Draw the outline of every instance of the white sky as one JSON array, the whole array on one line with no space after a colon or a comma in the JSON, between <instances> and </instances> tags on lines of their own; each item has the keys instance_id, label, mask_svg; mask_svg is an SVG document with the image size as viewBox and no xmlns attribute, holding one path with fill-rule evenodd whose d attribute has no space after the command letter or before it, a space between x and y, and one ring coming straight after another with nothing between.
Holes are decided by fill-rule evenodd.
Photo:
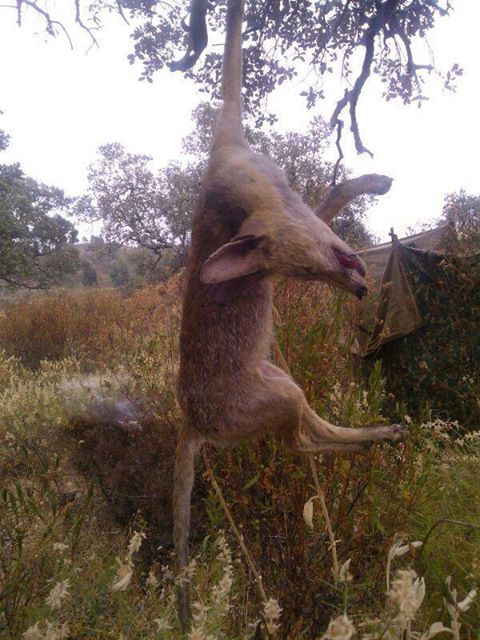
<instances>
[{"instance_id":1,"label":"white sky","mask_svg":"<svg viewBox=\"0 0 480 640\"><path fill-rule=\"evenodd\" d=\"M25 172L38 180L64 188L68 194L80 195L86 188L86 168L94 159L97 148L101 143L119 141L130 151L151 154L158 166L179 157L181 138L191 130L191 111L203 96L182 76L165 71L157 75L153 84L137 81L141 68L127 64L126 56L131 50L128 28L116 19L100 36L102 47L85 55L87 42L75 32L76 49L72 52L62 38L45 43L41 37L33 37L31 28L18 29L15 23L15 12L0 8L0 109L4 111L0 124L12 136L11 147L2 156L5 161L19 161ZM473 193L480 192L478 155L480 151L479 101L480 95L480 65L478 27L480 23L480 2L476 0L455 0L456 9L451 17L439 21L430 41L439 67L457 62L465 69L456 94L443 93L437 88L430 101L421 108L381 102L378 82L368 83L360 104L360 124L364 142L376 154L374 159L356 155L345 131L344 140L346 163L357 174L368 172L386 173L394 178L392 190L368 213L368 225L384 240L391 225L401 235L413 226L431 221L440 216L444 194L464 188ZM280 128L301 131L317 112L329 118L334 101L342 94L336 86L326 101L310 112L305 109L300 83L291 83L270 99L269 108L280 116Z\"/></svg>"}]
</instances>

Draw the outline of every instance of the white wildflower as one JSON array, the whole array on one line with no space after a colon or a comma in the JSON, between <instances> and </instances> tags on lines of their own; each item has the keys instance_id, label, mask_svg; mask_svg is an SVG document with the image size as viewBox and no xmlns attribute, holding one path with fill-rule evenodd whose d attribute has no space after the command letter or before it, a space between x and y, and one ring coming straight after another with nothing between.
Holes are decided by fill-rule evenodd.
<instances>
[{"instance_id":1,"label":"white wildflower","mask_svg":"<svg viewBox=\"0 0 480 640\"><path fill-rule=\"evenodd\" d=\"M25 640L40 640L43 638L43 634L41 630L39 628L39 624L38 622L34 625L30 627L22 634L22 638Z\"/></svg>"},{"instance_id":2,"label":"white wildflower","mask_svg":"<svg viewBox=\"0 0 480 640\"><path fill-rule=\"evenodd\" d=\"M162 575L162 580L164 581L168 581L176 579L174 573L170 567L166 565L162 565L160 570Z\"/></svg>"},{"instance_id":3,"label":"white wildflower","mask_svg":"<svg viewBox=\"0 0 480 640\"><path fill-rule=\"evenodd\" d=\"M159 582L157 578L153 569L150 569L146 582L146 586L151 589L153 589L157 586L158 586Z\"/></svg>"},{"instance_id":4,"label":"white wildflower","mask_svg":"<svg viewBox=\"0 0 480 640\"><path fill-rule=\"evenodd\" d=\"M456 606L444 598L443 601L445 607L450 617L450 624L451 626L450 631L453 636L455 640L460 640L460 629L461 625L459 619L459 612ZM454 599L455 601L456 597L455 595Z\"/></svg>"},{"instance_id":5,"label":"white wildflower","mask_svg":"<svg viewBox=\"0 0 480 640\"><path fill-rule=\"evenodd\" d=\"M44 640L63 640L68 638L70 632L69 627L67 623L63 623L61 626L47 621L45 635L43 636Z\"/></svg>"},{"instance_id":6,"label":"white wildflower","mask_svg":"<svg viewBox=\"0 0 480 640\"><path fill-rule=\"evenodd\" d=\"M447 628L440 622L436 622L431 625L428 630L421 635L419 640L430 640L440 633L444 632L451 633L451 629Z\"/></svg>"},{"instance_id":7,"label":"white wildflower","mask_svg":"<svg viewBox=\"0 0 480 640\"><path fill-rule=\"evenodd\" d=\"M227 566L223 575L218 584L213 587L212 592L213 597L215 601L221 600L225 600L229 596L233 582L232 570L232 566Z\"/></svg>"},{"instance_id":8,"label":"white wildflower","mask_svg":"<svg viewBox=\"0 0 480 640\"><path fill-rule=\"evenodd\" d=\"M165 631L172 629L172 627L168 622L168 621L163 618L158 618L154 619L154 622L157 626L157 630L158 632Z\"/></svg>"},{"instance_id":9,"label":"white wildflower","mask_svg":"<svg viewBox=\"0 0 480 640\"><path fill-rule=\"evenodd\" d=\"M143 539L147 536L142 532L134 532L128 546L127 557L130 561L135 553L138 552L142 544Z\"/></svg>"},{"instance_id":10,"label":"white wildflower","mask_svg":"<svg viewBox=\"0 0 480 640\"><path fill-rule=\"evenodd\" d=\"M310 530L313 530L313 499L315 498L311 498L304 504L303 511L303 517L305 522Z\"/></svg>"},{"instance_id":11,"label":"white wildflower","mask_svg":"<svg viewBox=\"0 0 480 640\"><path fill-rule=\"evenodd\" d=\"M405 555L412 548L417 548L421 547L423 543L420 541L415 541L407 544L403 544L403 541L400 537L392 546L389 551L388 556L391 561L394 557L399 557Z\"/></svg>"},{"instance_id":12,"label":"white wildflower","mask_svg":"<svg viewBox=\"0 0 480 640\"><path fill-rule=\"evenodd\" d=\"M206 622L208 610L208 606L206 604L196 601L191 605L192 613L192 618L194 623L194 627L199 628L203 628Z\"/></svg>"},{"instance_id":13,"label":"white wildflower","mask_svg":"<svg viewBox=\"0 0 480 640\"><path fill-rule=\"evenodd\" d=\"M368 392L364 390L362 393L362 405L367 408L369 407L368 394Z\"/></svg>"},{"instance_id":14,"label":"white wildflower","mask_svg":"<svg viewBox=\"0 0 480 640\"><path fill-rule=\"evenodd\" d=\"M52 610L59 609L63 601L69 594L70 580L66 579L55 584L47 597L46 602Z\"/></svg>"},{"instance_id":15,"label":"white wildflower","mask_svg":"<svg viewBox=\"0 0 480 640\"><path fill-rule=\"evenodd\" d=\"M226 563L230 563L232 558L230 549L226 540L223 534L224 533L220 533L216 540L216 544L219 550L219 552L217 556L219 560Z\"/></svg>"},{"instance_id":16,"label":"white wildflower","mask_svg":"<svg viewBox=\"0 0 480 640\"><path fill-rule=\"evenodd\" d=\"M344 583L351 582L353 578L352 574L349 571L349 567L351 562L351 558L342 564L339 570L338 576L338 580L340 583Z\"/></svg>"},{"instance_id":17,"label":"white wildflower","mask_svg":"<svg viewBox=\"0 0 480 640\"><path fill-rule=\"evenodd\" d=\"M350 640L356 631L354 626L345 613L331 620L327 629L321 640Z\"/></svg>"},{"instance_id":18,"label":"white wildflower","mask_svg":"<svg viewBox=\"0 0 480 640\"><path fill-rule=\"evenodd\" d=\"M477 593L477 588L473 588L462 601L457 603L457 607L462 613L467 611L470 607L476 597Z\"/></svg>"},{"instance_id":19,"label":"white wildflower","mask_svg":"<svg viewBox=\"0 0 480 640\"><path fill-rule=\"evenodd\" d=\"M397 620L404 624L414 619L416 612L421 605L425 594L425 583L423 578L419 578L414 570L409 569L405 570L398 570L396 579L393 581L392 588L388 594L390 601L398 610Z\"/></svg>"},{"instance_id":20,"label":"white wildflower","mask_svg":"<svg viewBox=\"0 0 480 640\"><path fill-rule=\"evenodd\" d=\"M192 629L187 636L188 640L215 640L214 636L206 634L204 628L207 621L208 606L198 601L192 604L192 618L193 622Z\"/></svg>"},{"instance_id":21,"label":"white wildflower","mask_svg":"<svg viewBox=\"0 0 480 640\"><path fill-rule=\"evenodd\" d=\"M218 603L220 615L224 615L228 612L229 608L228 600L233 582L233 572L232 557L230 549L222 533L217 540L217 547L219 548L219 552L217 556L218 560L223 563L223 574L220 580L212 589L212 597L214 602Z\"/></svg>"},{"instance_id":22,"label":"white wildflower","mask_svg":"<svg viewBox=\"0 0 480 640\"><path fill-rule=\"evenodd\" d=\"M271 597L264 605L263 612L265 622L268 633L273 634L280 627L279 622L282 609L280 607L277 600Z\"/></svg>"},{"instance_id":23,"label":"white wildflower","mask_svg":"<svg viewBox=\"0 0 480 640\"><path fill-rule=\"evenodd\" d=\"M133 569L132 565L128 563L120 564L120 565L116 575L115 580L111 588L111 592L125 591L130 583L133 573Z\"/></svg>"},{"instance_id":24,"label":"white wildflower","mask_svg":"<svg viewBox=\"0 0 480 640\"><path fill-rule=\"evenodd\" d=\"M424 544L420 541L416 541L409 543L405 544L403 539L400 537L398 537L390 548L388 553L386 569L386 578L387 592L391 591L390 590L390 577L391 563L395 558L400 557L404 555L412 548L419 548Z\"/></svg>"},{"instance_id":25,"label":"white wildflower","mask_svg":"<svg viewBox=\"0 0 480 640\"><path fill-rule=\"evenodd\" d=\"M180 586L184 584L185 582L189 583L193 577L195 573L197 566L197 559L193 558L188 564L187 566L183 568L179 574L175 578L175 583Z\"/></svg>"}]
</instances>

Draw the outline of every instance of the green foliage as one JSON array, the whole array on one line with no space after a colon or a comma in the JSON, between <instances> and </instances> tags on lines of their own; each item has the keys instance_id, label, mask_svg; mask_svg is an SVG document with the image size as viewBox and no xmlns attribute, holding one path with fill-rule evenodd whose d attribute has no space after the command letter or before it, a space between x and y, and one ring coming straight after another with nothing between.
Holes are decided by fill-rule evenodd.
<instances>
[{"instance_id":1,"label":"green foliage","mask_svg":"<svg viewBox=\"0 0 480 640\"><path fill-rule=\"evenodd\" d=\"M73 375L74 365L46 369L34 375L22 370L16 362L0 356L0 375L9 372L9 380L1 388L0 431L0 458L3 466L0 481L0 506L2 514L0 525L0 637L14 640L22 638L144 638L184 638L175 615L174 585L170 567L158 565L158 553L139 553L142 539L139 533L133 534L127 547L126 538L129 530L123 531L106 522L104 500L95 483L75 472L71 465L72 438L68 438L68 423L55 398L55 384L62 375ZM198 603L209 604L204 625L209 628L223 626L230 597L229 589L221 591L223 577L232 575L231 558L220 550L226 546L219 540L214 543L205 541L201 558L191 570L193 592ZM127 575L125 587L114 587ZM230 637L237 638L234 623Z\"/></svg>"},{"instance_id":2,"label":"green foliage","mask_svg":"<svg viewBox=\"0 0 480 640\"><path fill-rule=\"evenodd\" d=\"M117 260L111 265L110 270L110 277L113 284L117 287L126 287L130 282L130 275L128 267L126 263L122 260Z\"/></svg>"},{"instance_id":3,"label":"green foliage","mask_svg":"<svg viewBox=\"0 0 480 640\"><path fill-rule=\"evenodd\" d=\"M97 285L97 273L95 269L89 261L81 261L82 279L82 285L86 287L91 287Z\"/></svg>"},{"instance_id":4,"label":"green foliage","mask_svg":"<svg viewBox=\"0 0 480 640\"><path fill-rule=\"evenodd\" d=\"M286 81L305 75L305 69L314 74L311 85L301 93L309 108L325 97L322 79L337 71L344 84L331 119L332 125L341 131L344 122L338 117L348 112L352 134L358 153L369 152L362 142L357 115L359 98L371 73L378 75L384 86L383 96L387 101L395 98L407 103L416 102L419 106L427 98L425 90L427 79L439 78L446 89L454 90L456 78L463 73L458 64L453 64L447 72L436 69L434 55L425 38L433 29L438 18L450 15L453 6L419 0L352 0L345 4L339 0L320 3L310 0L277 2L261 1L246 3L244 61L247 72L244 79L244 100L258 122L275 121L274 114L265 114L262 108L265 97ZM46 1L17 0L15 15L18 25L23 25L23 14L36 14L48 35L66 37L70 48L74 46L70 30L74 26L89 40L89 45L99 47L98 30L105 22L105 15L115 12L128 24L127 13L131 18L134 52L128 56L130 63L139 62L144 67L140 79L152 82L156 71L167 68L174 69L172 63L182 57L190 36L185 26L185 16L191 9L190 0L172 3L149 0L118 0L113 4L104 0L70 0L73 20L62 21L64 16ZM195 71L187 70L187 74L201 85L201 90L210 93L211 97L219 97L222 53L211 49L201 60ZM226 0L206 4L207 21L211 32L224 32Z\"/></svg>"},{"instance_id":5,"label":"green foliage","mask_svg":"<svg viewBox=\"0 0 480 640\"><path fill-rule=\"evenodd\" d=\"M102 234L106 243L118 246L136 246L144 248L159 258L166 252L178 256L181 263L185 256L190 236L191 220L204 169L198 162L184 165L172 163L155 175L149 167L151 160L148 156L128 153L118 142L100 147L97 162L89 167L89 194L78 200L75 207L77 215L85 220L102 222Z\"/></svg>"},{"instance_id":6,"label":"green foliage","mask_svg":"<svg viewBox=\"0 0 480 640\"><path fill-rule=\"evenodd\" d=\"M72 245L77 241L77 233L72 223L60 215L68 209L69 201L61 190L38 183L34 180L25 176L18 165L0 164L0 285L17 287L38 288L46 288L63 282L76 272L79 266L78 253ZM5 135L0 141L0 147L5 148L8 141Z\"/></svg>"},{"instance_id":7,"label":"green foliage","mask_svg":"<svg viewBox=\"0 0 480 640\"><path fill-rule=\"evenodd\" d=\"M208 103L202 103L193 111L194 131L184 139L183 147L190 160L184 163L173 162L154 174L149 166L151 158L127 152L120 144L103 145L99 150L99 159L89 170L90 194L76 202L76 212L82 219L102 221L102 233L108 247L142 248L146 253L130 254L141 283L157 281L184 266L190 239L192 221L206 166L210 142L215 121L216 110ZM320 118L315 118L305 134L265 132L247 125L246 135L253 148L270 157L285 171L293 188L297 190L307 203L314 207L329 188L333 167L323 159L326 146L327 127ZM373 198L363 197L346 207L333 223L334 230L355 248L367 246L374 240L362 220Z\"/></svg>"},{"instance_id":8,"label":"green foliage","mask_svg":"<svg viewBox=\"0 0 480 640\"><path fill-rule=\"evenodd\" d=\"M452 225L447 238L447 251L455 255L460 255L467 256L475 254L480 254L480 195L476 194L467 194L463 189L456 193L451 193L446 195L443 209L443 216L440 222L447 222Z\"/></svg>"},{"instance_id":9,"label":"green foliage","mask_svg":"<svg viewBox=\"0 0 480 640\"><path fill-rule=\"evenodd\" d=\"M356 0L347 4L340 2L315 3L311 0L279 3L261 2L246 3L246 36L244 62L247 72L244 79L246 100L258 118L262 118L263 111L260 107L263 98L280 85L301 75L305 66L314 71L314 79L311 85L303 94L309 107L325 96L319 80L340 68L346 85L344 100L339 102L336 116L349 104L351 111L352 129L359 137L356 119L356 104L370 71L378 74L385 85L385 99L399 98L405 103L424 100L424 84L427 72L434 70L431 52L426 48L422 50L422 39L434 26L437 18L450 14L450 4L445 8L435 3L426 4L421 1L380 2ZM151 81L155 71L163 68L179 57L178 46L186 46L187 35L182 30L181 17L189 10L186 2L166 6L157 12L152 6L146 20L137 27L133 34L135 49L130 61L140 61L144 68L143 77ZM211 49L202 58L199 66L189 73L207 91L218 97L221 53ZM208 21L212 31L224 31L225 2L219 2L209 7ZM449 87L460 70L457 64L443 78ZM356 52L362 50L363 59L362 72L357 72ZM423 55L431 64L415 64L420 46ZM357 149L362 150L361 141L356 139Z\"/></svg>"},{"instance_id":10,"label":"green foliage","mask_svg":"<svg viewBox=\"0 0 480 640\"><path fill-rule=\"evenodd\" d=\"M468 507L477 486L468 480L478 469L479 439L475 438L458 443L454 424L425 422L422 426L411 424L407 443L398 447L374 447L368 454L343 458L319 458L318 463L323 476L322 485L338 545L340 563L350 558L355 585L349 589L349 608L355 623L379 614L385 595L384 559L397 531L408 532L413 539L423 539L432 525L445 516L479 524L480 511ZM242 532L249 548L257 559L266 587L277 597L283 609L281 637L294 637L300 623L306 637L316 638L326 626L330 617L342 612L344 594L333 585L328 539L320 513L313 532L306 528L301 516L303 505L316 492L304 457L284 451L275 440L249 444L231 451L215 453L216 472L236 522L243 523ZM354 310L341 295L330 294L320 285L299 285L286 282L279 287L276 302L279 313L277 336L295 378L305 390L309 401L321 415L337 424L360 426L385 422L382 413L388 396L379 364L374 367L366 385L356 377L349 349L353 339ZM438 610L445 588L442 580L453 571L463 594L478 582L477 558L480 533L477 529L447 526L426 548L416 568L426 578L429 597L421 621L425 626L441 618L447 625L448 615ZM468 631L478 630L478 606L466 616ZM208 502L212 529L219 526L218 514ZM457 468L463 468L461 487L452 479ZM452 492L445 493L445 482L451 482ZM454 557L446 550L455 548Z\"/></svg>"}]
</instances>

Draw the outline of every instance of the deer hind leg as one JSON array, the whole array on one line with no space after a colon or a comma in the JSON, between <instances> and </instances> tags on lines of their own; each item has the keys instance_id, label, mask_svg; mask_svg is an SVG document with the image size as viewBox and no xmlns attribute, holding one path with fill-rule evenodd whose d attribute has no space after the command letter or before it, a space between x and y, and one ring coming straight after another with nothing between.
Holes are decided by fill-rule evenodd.
<instances>
[{"instance_id":1,"label":"deer hind leg","mask_svg":"<svg viewBox=\"0 0 480 640\"><path fill-rule=\"evenodd\" d=\"M251 417L259 427L260 432L272 431L282 439L287 447L300 452L345 454L362 452L369 448L376 441L386 439L397 440L401 438L402 429L398 427L378 427L359 429L349 429L332 425L318 417L308 405L302 391L288 375L270 362L265 362L261 365L263 409L257 405Z\"/></svg>"},{"instance_id":2,"label":"deer hind leg","mask_svg":"<svg viewBox=\"0 0 480 640\"><path fill-rule=\"evenodd\" d=\"M228 405L222 415L215 437L208 437L212 442L220 446L231 446L246 440L272 433L281 438L288 448L301 452L346 454L364 451L376 441L387 439L396 441L401 438L403 431L401 427L379 427L356 429L349 429L332 425L318 417L309 406L302 391L290 376L268 361L264 361L256 371L249 374L242 383L237 382L235 393L231 394Z\"/></svg>"},{"instance_id":3,"label":"deer hind leg","mask_svg":"<svg viewBox=\"0 0 480 640\"><path fill-rule=\"evenodd\" d=\"M279 421L273 430L281 437L289 448L302 452L332 453L343 454L362 452L369 448L373 443L383 440L388 440L396 442L402 439L405 434L405 428L399 425L370 427L356 429L335 426L320 418L309 406L301 390L287 374L269 362L264 362L262 366L263 379L265 383L284 403L287 398L292 403L296 403L296 409L287 423ZM277 399L276 406L281 408L281 402Z\"/></svg>"},{"instance_id":4,"label":"deer hind leg","mask_svg":"<svg viewBox=\"0 0 480 640\"><path fill-rule=\"evenodd\" d=\"M348 445L370 446L373 443L385 440L393 442L399 442L406 436L406 427L399 425L384 425L359 428L348 428L336 426L329 423L321 418L312 410L310 406L306 403L302 418L302 430L307 433L309 438L315 442L326 444L332 442Z\"/></svg>"}]
</instances>

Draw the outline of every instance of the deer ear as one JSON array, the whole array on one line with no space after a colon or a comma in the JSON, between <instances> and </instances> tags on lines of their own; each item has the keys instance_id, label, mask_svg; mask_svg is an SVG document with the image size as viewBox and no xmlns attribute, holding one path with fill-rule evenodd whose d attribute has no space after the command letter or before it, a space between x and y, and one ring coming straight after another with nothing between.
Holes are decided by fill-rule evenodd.
<instances>
[{"instance_id":1,"label":"deer ear","mask_svg":"<svg viewBox=\"0 0 480 640\"><path fill-rule=\"evenodd\" d=\"M206 284L217 284L246 276L264 270L268 269L267 260L268 252L266 246L267 236L246 235L238 237L221 247L210 256L204 263L201 270L200 277L201 281Z\"/></svg>"}]
</instances>

